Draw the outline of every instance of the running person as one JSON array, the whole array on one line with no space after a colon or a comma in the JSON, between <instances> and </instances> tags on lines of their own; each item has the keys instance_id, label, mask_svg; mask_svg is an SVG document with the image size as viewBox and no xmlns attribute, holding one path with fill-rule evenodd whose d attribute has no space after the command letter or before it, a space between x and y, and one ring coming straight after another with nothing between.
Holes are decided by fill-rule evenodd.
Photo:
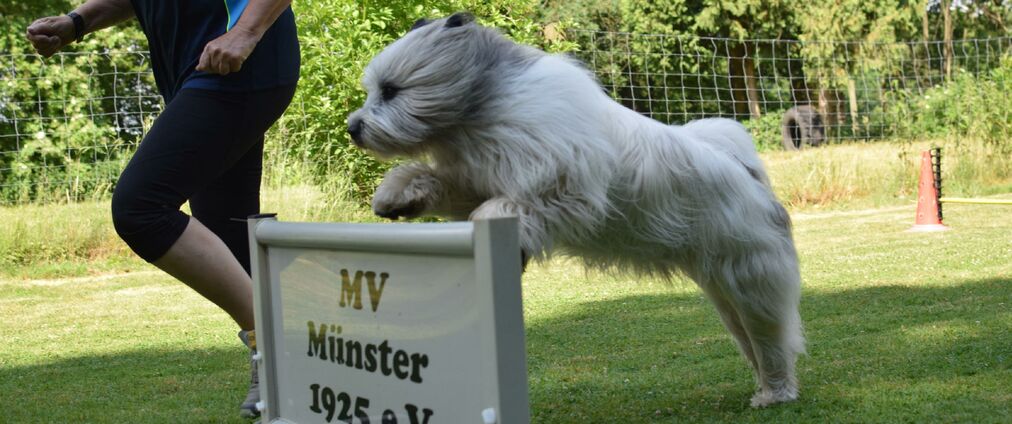
<instances>
[{"instance_id":1,"label":"running person","mask_svg":"<svg viewBox=\"0 0 1012 424\"><path fill-rule=\"evenodd\" d=\"M47 58L88 33L136 17L148 40L155 80L166 105L120 177L113 194L112 215L116 232L139 256L172 275L226 311L240 327L240 338L251 349L255 349L254 326L247 229L244 219L258 213L264 133L280 117L292 99L299 76L299 47L290 0L89 0L69 15L41 18L28 27L26 35L38 52ZM254 366L250 390L240 408L243 416L251 417L259 414L255 406L259 396ZM179 210L189 200L192 218Z\"/></svg>"}]
</instances>

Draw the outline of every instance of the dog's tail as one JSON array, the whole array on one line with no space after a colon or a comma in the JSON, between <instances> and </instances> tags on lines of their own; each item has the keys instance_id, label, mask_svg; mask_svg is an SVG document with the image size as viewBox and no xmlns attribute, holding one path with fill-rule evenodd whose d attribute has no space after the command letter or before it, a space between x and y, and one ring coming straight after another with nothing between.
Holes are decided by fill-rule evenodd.
<instances>
[{"instance_id":1,"label":"dog's tail","mask_svg":"<svg viewBox=\"0 0 1012 424\"><path fill-rule=\"evenodd\" d=\"M697 139L704 142L729 155L743 165L751 176L770 188L769 178L754 146L753 141L747 129L741 124L731 119L717 118L711 118L692 121L682 126L687 130L691 131Z\"/></svg>"}]
</instances>

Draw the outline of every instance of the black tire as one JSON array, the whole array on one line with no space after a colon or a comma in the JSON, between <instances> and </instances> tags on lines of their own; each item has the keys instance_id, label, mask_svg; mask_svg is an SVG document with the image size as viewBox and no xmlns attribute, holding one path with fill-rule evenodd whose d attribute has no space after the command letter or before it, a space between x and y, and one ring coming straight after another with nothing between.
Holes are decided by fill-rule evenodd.
<instances>
[{"instance_id":1,"label":"black tire","mask_svg":"<svg viewBox=\"0 0 1012 424\"><path fill-rule=\"evenodd\" d=\"M809 105L801 105L790 109L784 113L782 121L782 143L785 150L792 151L801 149L810 146L817 146L821 144L825 141L825 129L823 124L824 120L815 108Z\"/></svg>"}]
</instances>

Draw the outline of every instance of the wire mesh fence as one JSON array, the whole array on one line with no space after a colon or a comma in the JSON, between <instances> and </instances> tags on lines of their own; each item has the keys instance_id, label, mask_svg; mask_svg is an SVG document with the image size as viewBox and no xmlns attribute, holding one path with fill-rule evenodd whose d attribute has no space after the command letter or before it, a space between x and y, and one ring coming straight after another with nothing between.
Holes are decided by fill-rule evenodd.
<instances>
[{"instance_id":1,"label":"wire mesh fence","mask_svg":"<svg viewBox=\"0 0 1012 424\"><path fill-rule=\"evenodd\" d=\"M148 54L144 52L100 52L96 53L62 53L46 60L34 55L0 55L0 202L8 204L32 201L74 200L107 194L147 127L163 106L155 88Z\"/></svg>"},{"instance_id":2,"label":"wire mesh fence","mask_svg":"<svg viewBox=\"0 0 1012 424\"><path fill-rule=\"evenodd\" d=\"M788 149L835 139L872 139L903 134L890 108L908 108L953 78L986 78L1011 51L1011 38L967 39L945 43L941 41L884 43L864 42L805 42L789 40L746 40L585 31L572 31L581 50L577 54L595 73L607 92L626 106L660 121L675 124L706 117L724 117L750 123L754 134L761 128L780 130L772 132Z\"/></svg>"},{"instance_id":3,"label":"wire mesh fence","mask_svg":"<svg viewBox=\"0 0 1012 424\"><path fill-rule=\"evenodd\" d=\"M973 90L1009 57L1012 37L967 40L887 43L847 42L807 42L783 40L745 40L572 30L567 36L580 47L573 54L587 64L610 95L628 107L660 121L675 124L706 117L726 117L745 122L759 143L781 145L790 150L829 141L903 136L911 117L931 113L932 95L943 95L942 102L953 101L949 82L964 79L963 90ZM146 130L163 107L150 70L150 58L146 52L63 53L46 60L36 56L0 54L0 204L82 199L106 196ZM289 120L305 123L322 117L296 116L306 111L293 105L287 113ZM327 93L302 93L299 98L303 102ZM316 138L330 140L330 134L297 141L311 144Z\"/></svg>"}]
</instances>

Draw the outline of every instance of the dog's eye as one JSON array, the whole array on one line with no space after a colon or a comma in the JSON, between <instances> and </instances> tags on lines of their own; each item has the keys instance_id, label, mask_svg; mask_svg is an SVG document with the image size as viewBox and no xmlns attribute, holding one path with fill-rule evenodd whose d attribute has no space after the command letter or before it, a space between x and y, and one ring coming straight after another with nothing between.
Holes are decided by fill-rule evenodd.
<instances>
[{"instance_id":1,"label":"dog's eye","mask_svg":"<svg viewBox=\"0 0 1012 424\"><path fill-rule=\"evenodd\" d=\"M393 99L397 95L400 90L399 88L391 85L383 85L381 88L381 96L384 101L389 101Z\"/></svg>"}]
</instances>

